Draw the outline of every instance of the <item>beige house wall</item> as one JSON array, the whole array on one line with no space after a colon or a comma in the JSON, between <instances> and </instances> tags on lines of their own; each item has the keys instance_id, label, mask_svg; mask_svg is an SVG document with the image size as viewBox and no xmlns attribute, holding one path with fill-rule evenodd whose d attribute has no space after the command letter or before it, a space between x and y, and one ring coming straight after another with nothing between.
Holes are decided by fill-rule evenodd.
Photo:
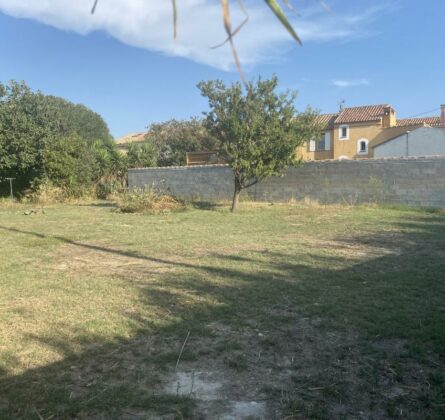
<instances>
[{"instance_id":1,"label":"beige house wall","mask_svg":"<svg viewBox=\"0 0 445 420\"><path fill-rule=\"evenodd\" d=\"M309 151L309 144L307 143L301 146L297 147L296 154L297 158L307 161L333 159L333 141L332 143L333 130L324 130L323 133L331 133L331 146L330 150L320 151Z\"/></svg>"},{"instance_id":2,"label":"beige house wall","mask_svg":"<svg viewBox=\"0 0 445 420\"><path fill-rule=\"evenodd\" d=\"M382 122L377 122L368 122L344 124L349 127L349 134L348 139L340 139L340 128L343 124L336 124L334 129L323 131L331 133L331 150L327 151L309 151L309 145L306 144L297 148L297 157L307 161L315 160L338 159L342 157L346 157L350 159L373 158L373 147L399 135L407 131L411 131L419 127L419 125L382 128ZM358 154L358 142L363 139L368 140L368 154Z\"/></svg>"},{"instance_id":3,"label":"beige house wall","mask_svg":"<svg viewBox=\"0 0 445 420\"><path fill-rule=\"evenodd\" d=\"M333 133L334 159L338 159L343 156L347 157L351 159L356 158L370 158L371 149L370 145L372 141L382 130L380 122L367 122L363 123L344 124L349 127L349 134L348 139L340 139L340 128L343 124L334 127ZM357 154L357 147L358 141L364 139L368 139L368 154Z\"/></svg>"}]
</instances>

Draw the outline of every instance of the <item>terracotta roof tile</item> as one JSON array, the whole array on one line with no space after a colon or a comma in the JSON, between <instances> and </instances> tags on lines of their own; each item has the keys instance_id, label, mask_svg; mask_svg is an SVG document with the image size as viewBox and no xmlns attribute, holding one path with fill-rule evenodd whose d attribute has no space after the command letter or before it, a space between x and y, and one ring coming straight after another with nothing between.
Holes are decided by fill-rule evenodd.
<instances>
[{"instance_id":1,"label":"terracotta roof tile","mask_svg":"<svg viewBox=\"0 0 445 420\"><path fill-rule=\"evenodd\" d=\"M438 126L442 125L440 121L440 117L425 117L421 118L414 118L398 119L397 122L397 126L421 125L425 124L433 126Z\"/></svg>"},{"instance_id":2,"label":"terracotta roof tile","mask_svg":"<svg viewBox=\"0 0 445 420\"><path fill-rule=\"evenodd\" d=\"M362 122L373 121L379 121L383 115L384 108L390 105L379 104L381 105L373 105L345 108L341 111L335 121L335 124L348 123Z\"/></svg>"},{"instance_id":3,"label":"terracotta roof tile","mask_svg":"<svg viewBox=\"0 0 445 420\"><path fill-rule=\"evenodd\" d=\"M317 124L318 123L324 129L332 129L334 126L334 122L338 115L339 114L321 114L316 117Z\"/></svg>"}]
</instances>

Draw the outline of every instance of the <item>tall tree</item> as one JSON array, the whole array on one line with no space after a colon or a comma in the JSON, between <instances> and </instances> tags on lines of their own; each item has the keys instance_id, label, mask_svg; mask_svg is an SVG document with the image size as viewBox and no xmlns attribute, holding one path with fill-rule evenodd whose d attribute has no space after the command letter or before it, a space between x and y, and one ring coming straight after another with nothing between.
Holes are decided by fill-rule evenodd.
<instances>
[{"instance_id":1,"label":"tall tree","mask_svg":"<svg viewBox=\"0 0 445 420\"><path fill-rule=\"evenodd\" d=\"M186 152L201 151L211 151L218 148L218 143L216 138L211 135L204 125L202 121L196 118L181 121L173 119L160 123L155 123L150 126L145 138L145 142L154 144L158 150L157 164L160 166L180 166L186 164Z\"/></svg>"},{"instance_id":2,"label":"tall tree","mask_svg":"<svg viewBox=\"0 0 445 420\"><path fill-rule=\"evenodd\" d=\"M93 159L86 159L79 154L73 153L70 142L90 148L89 156L101 158L97 152L99 143L103 153L109 153L115 162L119 156L106 124L100 116L82 105L77 105L58 97L48 96L38 92L32 92L24 82L11 81L7 86L0 84L0 177L12 176L16 178L15 185L18 190L22 190L51 175L56 184L60 182L67 186L73 184L66 181L74 164L73 160L80 160L75 164L80 168L82 159L90 164L97 161ZM100 173L100 164L94 164L91 169L93 173L92 178L96 179ZM56 162L63 158L71 164L57 166ZM71 176L72 181L84 182L84 178ZM4 189L5 184L0 184L0 188Z\"/></svg>"},{"instance_id":3,"label":"tall tree","mask_svg":"<svg viewBox=\"0 0 445 420\"><path fill-rule=\"evenodd\" d=\"M220 80L200 82L198 86L203 96L208 98L210 111L206 113L205 125L208 129L220 142L220 155L231 166L234 177L234 192L232 206L232 212L237 208L241 191L271 176L282 175L289 165L297 164L295 148L319 134L319 128L316 123L316 113L309 109L302 113L297 114L294 104L297 93L293 91L287 91L283 93L277 93L278 79L274 77L269 80L263 80L251 81L244 86L240 83L235 83L228 87Z\"/></svg>"}]
</instances>

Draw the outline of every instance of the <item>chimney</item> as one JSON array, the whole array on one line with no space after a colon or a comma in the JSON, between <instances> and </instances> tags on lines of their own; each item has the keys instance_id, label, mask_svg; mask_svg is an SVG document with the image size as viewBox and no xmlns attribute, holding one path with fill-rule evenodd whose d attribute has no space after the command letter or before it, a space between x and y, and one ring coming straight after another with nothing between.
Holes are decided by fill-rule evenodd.
<instances>
[{"instance_id":1,"label":"chimney","mask_svg":"<svg viewBox=\"0 0 445 420\"><path fill-rule=\"evenodd\" d=\"M396 115L394 109L390 106L388 105L383 108L382 125L383 128L388 128L396 126Z\"/></svg>"},{"instance_id":2,"label":"chimney","mask_svg":"<svg viewBox=\"0 0 445 420\"><path fill-rule=\"evenodd\" d=\"M441 125L445 125L445 104L442 104L440 108L441 110L440 119L440 123Z\"/></svg>"}]
</instances>

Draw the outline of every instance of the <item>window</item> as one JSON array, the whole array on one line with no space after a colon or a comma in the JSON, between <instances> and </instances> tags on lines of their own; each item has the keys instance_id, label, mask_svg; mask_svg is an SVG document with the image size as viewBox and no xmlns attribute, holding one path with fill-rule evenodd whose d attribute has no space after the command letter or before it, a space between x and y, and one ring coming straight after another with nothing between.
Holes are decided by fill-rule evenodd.
<instances>
[{"instance_id":1,"label":"window","mask_svg":"<svg viewBox=\"0 0 445 420\"><path fill-rule=\"evenodd\" d=\"M339 128L339 139L341 140L345 140L349 139L349 126L347 125L341 125Z\"/></svg>"},{"instance_id":2,"label":"window","mask_svg":"<svg viewBox=\"0 0 445 420\"><path fill-rule=\"evenodd\" d=\"M367 155L368 153L368 140L366 139L359 139L357 143L357 153L363 155Z\"/></svg>"},{"instance_id":3,"label":"window","mask_svg":"<svg viewBox=\"0 0 445 420\"><path fill-rule=\"evenodd\" d=\"M322 137L320 139L316 140L316 151L322 151L326 150L325 147L325 134L323 133Z\"/></svg>"},{"instance_id":4,"label":"window","mask_svg":"<svg viewBox=\"0 0 445 420\"><path fill-rule=\"evenodd\" d=\"M321 138L311 140L309 144L309 151L327 151L331 150L331 132L327 132L322 134Z\"/></svg>"}]
</instances>

